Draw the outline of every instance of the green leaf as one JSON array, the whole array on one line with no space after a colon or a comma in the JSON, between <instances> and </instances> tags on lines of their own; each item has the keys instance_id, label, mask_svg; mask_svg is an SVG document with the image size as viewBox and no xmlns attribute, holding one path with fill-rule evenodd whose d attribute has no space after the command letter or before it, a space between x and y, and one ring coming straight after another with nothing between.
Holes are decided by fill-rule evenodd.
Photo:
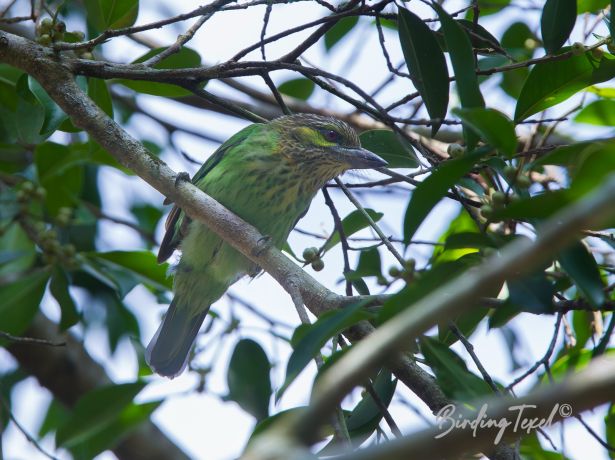
<instances>
[{"instance_id":1,"label":"green leaf","mask_svg":"<svg viewBox=\"0 0 615 460\"><path fill-rule=\"evenodd\" d=\"M609 32L612 38L613 37L615 36L615 21L612 20L612 17L611 20L609 22ZM611 0L610 3L610 12L615 11L615 0Z\"/></svg>"},{"instance_id":2,"label":"green leaf","mask_svg":"<svg viewBox=\"0 0 615 460\"><path fill-rule=\"evenodd\" d=\"M188 96L192 94L190 91L172 84L154 82L143 80L134 80L120 79L118 82L138 92L148 94L173 98ZM169 56L154 66L155 69L169 69L192 68L199 67L201 63L201 59L199 54L191 48L183 47L179 52ZM143 62L167 49L165 48L156 48L148 52L133 62L136 64Z\"/></svg>"},{"instance_id":3,"label":"green leaf","mask_svg":"<svg viewBox=\"0 0 615 460\"><path fill-rule=\"evenodd\" d=\"M416 168L418 164L415 153L411 145L391 130L376 129L365 131L359 135L362 147L375 153L388 162L388 168Z\"/></svg>"},{"instance_id":4,"label":"green leaf","mask_svg":"<svg viewBox=\"0 0 615 460\"><path fill-rule=\"evenodd\" d=\"M545 49L549 54L553 54L561 48L568 38L574 27L577 14L577 5L576 0L546 0L542 13L541 20L541 33Z\"/></svg>"},{"instance_id":5,"label":"green leaf","mask_svg":"<svg viewBox=\"0 0 615 460\"><path fill-rule=\"evenodd\" d=\"M417 186L412 195L404 217L404 244L408 244L423 221L435 206L445 195L450 188L464 175L469 172L474 165L481 157L483 153L468 154L468 155L441 163L426 179Z\"/></svg>"},{"instance_id":6,"label":"green leaf","mask_svg":"<svg viewBox=\"0 0 615 460\"><path fill-rule=\"evenodd\" d=\"M404 8L399 8L399 39L409 73L416 88L423 100L430 118L436 120L445 118L449 99L449 75L444 55L433 33L421 18ZM442 124L439 120L432 125L432 136L434 136Z\"/></svg>"},{"instance_id":7,"label":"green leaf","mask_svg":"<svg viewBox=\"0 0 615 460\"><path fill-rule=\"evenodd\" d=\"M567 59L538 63L531 71L521 91L515 111L515 120L520 121L532 115L562 102L584 88L610 79L615 77L615 56L605 53L597 60L590 51L577 56L572 56Z\"/></svg>"},{"instance_id":8,"label":"green leaf","mask_svg":"<svg viewBox=\"0 0 615 460\"><path fill-rule=\"evenodd\" d=\"M464 28L457 22L437 3L433 3L432 6L436 11L439 17L456 79L457 89L462 108L469 108L484 107L485 105L483 97L480 91L478 80L475 70L474 55L472 45L468 36ZM473 149L476 144L476 135L464 129L464 138L469 149Z\"/></svg>"},{"instance_id":9,"label":"green leaf","mask_svg":"<svg viewBox=\"0 0 615 460\"><path fill-rule=\"evenodd\" d=\"M605 99L607 100L598 100L593 102L586 106L575 116L574 121L578 123L583 123L601 126L615 126L615 100Z\"/></svg>"},{"instance_id":10,"label":"green leaf","mask_svg":"<svg viewBox=\"0 0 615 460\"><path fill-rule=\"evenodd\" d=\"M615 445L615 403L611 403L607 414L605 417L605 422L606 442L611 446ZM610 451L610 456L612 459L615 455Z\"/></svg>"},{"instance_id":11,"label":"green leaf","mask_svg":"<svg viewBox=\"0 0 615 460\"><path fill-rule=\"evenodd\" d=\"M457 109L452 110L462 121L465 125L474 131L486 142L504 153L509 159L513 156L517 147L517 141L514 126L511 120L499 111L492 109L477 108L469 109Z\"/></svg>"},{"instance_id":12,"label":"green leaf","mask_svg":"<svg viewBox=\"0 0 615 460\"><path fill-rule=\"evenodd\" d=\"M86 9L88 22L91 24L100 32L110 29L115 29L132 26L137 19L139 4L138 0L85 0L84 4Z\"/></svg>"},{"instance_id":13,"label":"green leaf","mask_svg":"<svg viewBox=\"0 0 615 460\"><path fill-rule=\"evenodd\" d=\"M161 405L161 401L155 401L141 404L136 404L132 403L128 404L116 418L99 431L95 433L83 440L71 446L69 450L73 454L74 460L89 460L94 458L99 454L106 450L111 449L117 445L122 439L137 428L143 423L149 420L153 412Z\"/></svg>"},{"instance_id":14,"label":"green leaf","mask_svg":"<svg viewBox=\"0 0 615 460\"><path fill-rule=\"evenodd\" d=\"M341 309L325 313L314 323L298 342L292 353L287 364L285 381L276 394L276 401L280 399L288 387L321 349L324 344L334 336L356 323L369 317L369 314L363 309L364 303L360 302L345 307Z\"/></svg>"},{"instance_id":15,"label":"green leaf","mask_svg":"<svg viewBox=\"0 0 615 460\"><path fill-rule=\"evenodd\" d=\"M135 397L145 386L144 382L122 384L105 386L91 390L78 400L70 417L58 429L56 433L56 445L70 448L86 440L99 433L117 419L124 409L129 406Z\"/></svg>"},{"instance_id":16,"label":"green leaf","mask_svg":"<svg viewBox=\"0 0 615 460\"><path fill-rule=\"evenodd\" d=\"M35 161L41 185L47 190L45 204L50 214L56 215L61 207L72 207L81 191L83 183L83 170L84 158L67 146L50 142L46 142L37 146L35 152Z\"/></svg>"},{"instance_id":17,"label":"green leaf","mask_svg":"<svg viewBox=\"0 0 615 460\"><path fill-rule=\"evenodd\" d=\"M345 217L342 221L342 226L345 236L348 237L357 232L369 226L369 222L359 210L355 210ZM322 251L326 252L340 242L340 237L339 232L335 231L323 245ZM374 222L378 222L384 214L367 208L365 210Z\"/></svg>"},{"instance_id":18,"label":"green leaf","mask_svg":"<svg viewBox=\"0 0 615 460\"><path fill-rule=\"evenodd\" d=\"M69 289L69 281L66 272L60 267L54 267L50 283L50 291L60 306L61 312L60 330L65 330L78 322L79 316L75 303L70 294Z\"/></svg>"},{"instance_id":19,"label":"green leaf","mask_svg":"<svg viewBox=\"0 0 615 460\"><path fill-rule=\"evenodd\" d=\"M555 293L555 285L548 280L543 270L537 273L507 282L509 294L509 301L511 305L515 306L517 311L522 311L536 314L553 313L553 296Z\"/></svg>"},{"instance_id":20,"label":"green leaf","mask_svg":"<svg viewBox=\"0 0 615 460\"><path fill-rule=\"evenodd\" d=\"M481 17L493 14L498 12L507 7L511 2L511 0L478 0L477 2L480 12ZM469 8L466 13L466 19L472 19L473 15L473 9Z\"/></svg>"},{"instance_id":21,"label":"green leaf","mask_svg":"<svg viewBox=\"0 0 615 460\"><path fill-rule=\"evenodd\" d=\"M20 255L12 260L5 260L0 269L0 276L19 274L29 269L33 264L36 258L36 249L34 244L29 238L18 223L14 223L7 227L4 233L0 237L0 252L4 254L11 253Z\"/></svg>"},{"instance_id":22,"label":"green leaf","mask_svg":"<svg viewBox=\"0 0 615 460\"><path fill-rule=\"evenodd\" d=\"M577 0L577 13L580 15L588 12L593 13L597 13L601 10L607 8L609 4L609 0Z\"/></svg>"},{"instance_id":23,"label":"green leaf","mask_svg":"<svg viewBox=\"0 0 615 460\"><path fill-rule=\"evenodd\" d=\"M340 19L336 22L334 26L325 33L324 38L324 43L326 51L330 51L334 46L352 30L358 22L359 16L349 16Z\"/></svg>"},{"instance_id":24,"label":"green leaf","mask_svg":"<svg viewBox=\"0 0 615 460\"><path fill-rule=\"evenodd\" d=\"M558 260L561 266L572 279L583 294L594 308L600 308L605 301L604 285L594 257L590 254L585 246L580 242L576 242L571 247L559 254Z\"/></svg>"},{"instance_id":25,"label":"green leaf","mask_svg":"<svg viewBox=\"0 0 615 460\"><path fill-rule=\"evenodd\" d=\"M38 437L41 438L48 434L56 431L59 426L66 422L70 416L70 411L60 402L57 399L53 398L48 405L46 413L38 433Z\"/></svg>"},{"instance_id":26,"label":"green leaf","mask_svg":"<svg viewBox=\"0 0 615 460\"><path fill-rule=\"evenodd\" d=\"M156 289L169 290L172 288L172 282L167 275L167 270L168 264L158 264L155 255L149 251L113 251L109 252L92 254L92 256L101 259L128 270L135 274L142 282L151 286Z\"/></svg>"},{"instance_id":27,"label":"green leaf","mask_svg":"<svg viewBox=\"0 0 615 460\"><path fill-rule=\"evenodd\" d=\"M113 118L113 109L112 100L105 80L94 78L88 78L88 95L96 104L99 107L111 118Z\"/></svg>"},{"instance_id":28,"label":"green leaf","mask_svg":"<svg viewBox=\"0 0 615 460\"><path fill-rule=\"evenodd\" d=\"M426 362L434 372L439 385L446 395L458 401L468 401L486 396L492 394L492 390L484 380L469 371L463 359L445 345L437 340L430 337L425 336L420 339L421 351L425 358Z\"/></svg>"},{"instance_id":29,"label":"green leaf","mask_svg":"<svg viewBox=\"0 0 615 460\"><path fill-rule=\"evenodd\" d=\"M37 81L32 77L28 75L28 86L44 110L44 121L40 131L41 136L45 138L53 134L64 121L68 119L68 117L64 112L51 98Z\"/></svg>"},{"instance_id":30,"label":"green leaf","mask_svg":"<svg viewBox=\"0 0 615 460\"><path fill-rule=\"evenodd\" d=\"M315 85L313 81L306 78L297 78L286 81L278 86L278 90L283 94L302 100L307 100L311 95L315 89Z\"/></svg>"},{"instance_id":31,"label":"green leaf","mask_svg":"<svg viewBox=\"0 0 615 460\"><path fill-rule=\"evenodd\" d=\"M265 419L269 413L269 402L272 394L270 375L271 366L265 352L258 343L250 339L242 339L236 345L232 354L227 374L227 380L229 391L228 399L235 401L247 412L254 416L259 421Z\"/></svg>"},{"instance_id":32,"label":"green leaf","mask_svg":"<svg viewBox=\"0 0 615 460\"><path fill-rule=\"evenodd\" d=\"M20 143L28 145L31 144L37 144L45 138L40 134L45 121L45 109L31 91L28 84L29 78L25 73L19 79L16 86L16 91L18 96L15 117L15 125L17 137Z\"/></svg>"},{"instance_id":33,"label":"green leaf","mask_svg":"<svg viewBox=\"0 0 615 460\"><path fill-rule=\"evenodd\" d=\"M6 332L15 335L20 335L27 329L31 321L37 312L50 274L46 271L38 270L9 284L0 285L0 316L2 318L1 329Z\"/></svg>"}]
</instances>

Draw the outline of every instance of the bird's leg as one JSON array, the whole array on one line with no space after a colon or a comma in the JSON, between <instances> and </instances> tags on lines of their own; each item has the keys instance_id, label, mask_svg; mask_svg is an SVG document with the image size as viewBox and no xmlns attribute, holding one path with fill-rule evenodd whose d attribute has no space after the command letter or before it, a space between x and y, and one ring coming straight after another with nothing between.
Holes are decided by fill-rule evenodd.
<instances>
[{"instance_id":1,"label":"bird's leg","mask_svg":"<svg viewBox=\"0 0 615 460\"><path fill-rule=\"evenodd\" d=\"M257 257L261 255L267 250L272 247L272 240L270 236L265 235L260 238L259 239L256 246L252 249L252 255Z\"/></svg>"}]
</instances>

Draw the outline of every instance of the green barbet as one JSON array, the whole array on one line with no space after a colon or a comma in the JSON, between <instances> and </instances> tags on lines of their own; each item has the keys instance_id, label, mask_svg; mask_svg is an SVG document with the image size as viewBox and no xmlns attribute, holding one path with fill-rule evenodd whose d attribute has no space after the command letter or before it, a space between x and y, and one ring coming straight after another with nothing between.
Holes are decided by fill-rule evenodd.
<instances>
[{"instance_id":1,"label":"green barbet","mask_svg":"<svg viewBox=\"0 0 615 460\"><path fill-rule=\"evenodd\" d=\"M264 124L252 124L232 136L208 159L191 180L195 185L270 238L273 245L280 248L297 222L306 212L315 194L330 180L349 169L377 168L386 165L385 161L371 152L362 148L356 132L347 124L335 118L303 114L281 117ZM183 253L174 274L174 298L162 323L147 348L146 359L152 369L163 376L174 377L182 372L187 363L190 350L200 327L212 303L219 299L234 282L246 275L255 276L260 270L258 266L222 240L218 235L200 222L192 220L176 205L170 213L166 223L166 232L158 254L158 262L166 261L178 247Z\"/></svg>"}]
</instances>

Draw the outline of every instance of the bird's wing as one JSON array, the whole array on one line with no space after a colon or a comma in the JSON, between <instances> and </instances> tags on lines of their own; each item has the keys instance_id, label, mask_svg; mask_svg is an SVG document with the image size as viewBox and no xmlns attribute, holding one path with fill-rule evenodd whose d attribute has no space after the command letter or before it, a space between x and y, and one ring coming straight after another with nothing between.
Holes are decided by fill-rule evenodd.
<instances>
[{"instance_id":1,"label":"bird's wing","mask_svg":"<svg viewBox=\"0 0 615 460\"><path fill-rule=\"evenodd\" d=\"M190 222L190 219L176 204L172 209L167 218L165 225L166 232L160 246L157 259L159 263L167 260L178 246L185 233ZM192 184L198 184L222 159L229 151L246 140L259 124L252 124L237 133L230 138L217 149L195 174L192 179Z\"/></svg>"}]
</instances>

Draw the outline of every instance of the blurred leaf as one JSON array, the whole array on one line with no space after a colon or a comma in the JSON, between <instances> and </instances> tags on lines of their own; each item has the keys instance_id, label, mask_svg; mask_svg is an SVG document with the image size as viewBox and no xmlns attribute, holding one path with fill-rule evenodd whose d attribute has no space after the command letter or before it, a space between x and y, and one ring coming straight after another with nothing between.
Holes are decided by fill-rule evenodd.
<instances>
[{"instance_id":1,"label":"blurred leaf","mask_svg":"<svg viewBox=\"0 0 615 460\"><path fill-rule=\"evenodd\" d=\"M247 412L255 417L259 421L268 417L269 411L269 403L272 391L270 377L271 366L265 352L258 343L250 339L242 339L236 344L230 360L227 375L227 382L229 390L229 394L227 398L236 402Z\"/></svg>"},{"instance_id":2,"label":"blurred leaf","mask_svg":"<svg viewBox=\"0 0 615 460\"><path fill-rule=\"evenodd\" d=\"M153 235L154 235L157 226L163 214L161 208L147 203L135 203L131 205L130 210L133 215L137 220L139 227ZM148 241L145 241L148 246L152 244Z\"/></svg>"},{"instance_id":3,"label":"blurred leaf","mask_svg":"<svg viewBox=\"0 0 615 460\"><path fill-rule=\"evenodd\" d=\"M478 0L477 4L479 8L481 17L493 14L498 12L505 8L510 4L511 0ZM472 19L473 15L473 9L469 8L466 12L466 19Z\"/></svg>"},{"instance_id":4,"label":"blurred leaf","mask_svg":"<svg viewBox=\"0 0 615 460\"><path fill-rule=\"evenodd\" d=\"M611 403L611 404L605 417L605 427L606 437L605 441L611 446L615 445L615 403ZM615 457L615 454L612 452L609 453L611 459Z\"/></svg>"},{"instance_id":5,"label":"blurred leaf","mask_svg":"<svg viewBox=\"0 0 615 460\"><path fill-rule=\"evenodd\" d=\"M358 22L358 16L350 16L339 19L334 26L325 33L324 37L324 41L325 49L329 51L343 38L353 29Z\"/></svg>"},{"instance_id":6,"label":"blurred leaf","mask_svg":"<svg viewBox=\"0 0 615 460\"><path fill-rule=\"evenodd\" d=\"M615 21L612 20L612 17L611 20L609 22L609 32L611 36L611 37L615 36ZM610 3L610 10L611 12L615 11L615 0L611 0Z\"/></svg>"},{"instance_id":7,"label":"blurred leaf","mask_svg":"<svg viewBox=\"0 0 615 460\"><path fill-rule=\"evenodd\" d=\"M277 421L285 417L293 417L297 416L307 408L304 407L294 407L289 409L283 410L266 418L266 419L259 421L254 428L247 443L246 447L250 445L254 440L257 437L264 432Z\"/></svg>"},{"instance_id":8,"label":"blurred leaf","mask_svg":"<svg viewBox=\"0 0 615 460\"><path fill-rule=\"evenodd\" d=\"M1 330L14 335L20 335L27 329L31 321L37 312L49 277L49 272L42 270L38 270L11 283L0 285L0 316L2 319Z\"/></svg>"},{"instance_id":9,"label":"blurred leaf","mask_svg":"<svg viewBox=\"0 0 615 460\"><path fill-rule=\"evenodd\" d=\"M52 398L48 406L43 420L38 432L38 437L42 438L48 434L54 432L70 418L70 411L60 402L56 399Z\"/></svg>"},{"instance_id":10,"label":"blurred leaf","mask_svg":"<svg viewBox=\"0 0 615 460\"><path fill-rule=\"evenodd\" d=\"M367 276L382 276L381 269L381 262L380 253L377 247L367 249L360 251L359 261L354 273L357 275L362 277Z\"/></svg>"},{"instance_id":11,"label":"blurred leaf","mask_svg":"<svg viewBox=\"0 0 615 460\"><path fill-rule=\"evenodd\" d=\"M399 39L408 69L414 85L421 96L431 119L442 119L446 116L449 98L449 77L445 57L433 33L421 18L404 8L399 8ZM439 121L432 124L432 136L434 136L441 125Z\"/></svg>"},{"instance_id":12,"label":"blurred leaf","mask_svg":"<svg viewBox=\"0 0 615 460\"><path fill-rule=\"evenodd\" d=\"M520 121L532 115L562 102L584 88L610 79L615 77L615 57L605 52L600 59L596 59L590 51L577 56L574 55L564 60L549 61L536 64L530 72L519 97L515 111L515 120Z\"/></svg>"},{"instance_id":13,"label":"blurred leaf","mask_svg":"<svg viewBox=\"0 0 615 460\"><path fill-rule=\"evenodd\" d=\"M536 273L517 279L507 281L510 304L516 307L518 311L528 312L536 314L553 313L553 297L555 293L555 286L545 275L544 270Z\"/></svg>"},{"instance_id":14,"label":"blurred leaf","mask_svg":"<svg viewBox=\"0 0 615 460\"><path fill-rule=\"evenodd\" d=\"M51 98L37 81L32 77L28 75L28 86L44 110L44 121L40 131L41 136L45 138L54 133L61 123L68 119L68 117L64 112Z\"/></svg>"},{"instance_id":15,"label":"blurred leaf","mask_svg":"<svg viewBox=\"0 0 615 460\"><path fill-rule=\"evenodd\" d=\"M362 147L377 154L388 162L388 168L414 168L418 167L418 163L415 152L410 144L404 140L400 138L397 134L390 130L377 129L365 131L359 135Z\"/></svg>"},{"instance_id":16,"label":"blurred leaf","mask_svg":"<svg viewBox=\"0 0 615 460\"><path fill-rule=\"evenodd\" d=\"M16 90L18 96L16 110L14 118L15 120L15 127L18 141L23 144L37 144L45 138L40 134L45 121L45 109L30 90L28 85L29 77L25 74L17 81Z\"/></svg>"},{"instance_id":17,"label":"blurred leaf","mask_svg":"<svg viewBox=\"0 0 615 460\"><path fill-rule=\"evenodd\" d=\"M513 156L517 147L517 140L514 126L511 120L499 111L492 109L479 108L467 109L453 109L453 113L460 117L463 123L478 134L484 141L503 152L509 159Z\"/></svg>"},{"instance_id":18,"label":"blurred leaf","mask_svg":"<svg viewBox=\"0 0 615 460\"><path fill-rule=\"evenodd\" d=\"M437 3L432 4L439 17L450 57L456 80L457 90L462 108L473 108L485 106L484 100L480 90L476 73L475 74L474 54L471 42L464 28L457 22ZM477 139L475 134L464 128L464 139L469 150L475 147Z\"/></svg>"},{"instance_id":19,"label":"blurred leaf","mask_svg":"<svg viewBox=\"0 0 615 460\"><path fill-rule=\"evenodd\" d=\"M11 275L18 274L25 271L31 267L36 258L36 251L34 243L31 241L18 223L13 223L7 227L4 233L0 237L0 252L3 254L19 254L19 257L13 258L4 261L0 268L0 276Z\"/></svg>"},{"instance_id":20,"label":"blurred leaf","mask_svg":"<svg viewBox=\"0 0 615 460\"><path fill-rule=\"evenodd\" d=\"M573 280L579 289L594 308L599 309L605 301L604 285L595 259L581 242L576 242L558 256L558 260L562 267Z\"/></svg>"},{"instance_id":21,"label":"blurred leaf","mask_svg":"<svg viewBox=\"0 0 615 460\"><path fill-rule=\"evenodd\" d=\"M593 102L586 106L575 116L574 121L578 123L583 123L602 126L615 126L615 100L598 100Z\"/></svg>"},{"instance_id":22,"label":"blurred leaf","mask_svg":"<svg viewBox=\"0 0 615 460\"><path fill-rule=\"evenodd\" d=\"M543 9L541 19L541 32L546 52L552 54L559 50L569 37L574 27L577 14L577 5L576 0L546 0Z\"/></svg>"},{"instance_id":23,"label":"blurred leaf","mask_svg":"<svg viewBox=\"0 0 615 460\"><path fill-rule=\"evenodd\" d=\"M521 456L521 460L571 460L569 456L564 456L561 452L549 451L544 448L543 447L538 439L536 431L531 433L531 434L523 436L520 441L519 452Z\"/></svg>"},{"instance_id":24,"label":"blurred leaf","mask_svg":"<svg viewBox=\"0 0 615 460\"><path fill-rule=\"evenodd\" d=\"M50 291L60 306L61 312L60 330L64 331L79 321L79 315L75 303L70 294L69 289L69 281L66 272L60 267L56 266L53 270L50 283Z\"/></svg>"},{"instance_id":25,"label":"blurred leaf","mask_svg":"<svg viewBox=\"0 0 615 460\"><path fill-rule=\"evenodd\" d=\"M603 9L607 8L609 4L609 0L577 0L577 14L580 15L587 12L596 13Z\"/></svg>"},{"instance_id":26,"label":"blurred leaf","mask_svg":"<svg viewBox=\"0 0 615 460\"><path fill-rule=\"evenodd\" d=\"M464 337L468 338L472 335L476 328L489 312L489 308L477 306L466 313L459 315L457 315L449 319L453 320L457 327ZM448 346L452 345L459 340L456 334L451 331L447 319L438 324L438 337L439 341Z\"/></svg>"},{"instance_id":27,"label":"blurred leaf","mask_svg":"<svg viewBox=\"0 0 615 460\"><path fill-rule=\"evenodd\" d=\"M436 376L436 380L441 388L447 396L458 401L467 401L484 397L493 393L488 384L481 378L469 371L464 361L458 355L445 345L437 340L423 335L420 340L421 351L425 359L428 366L432 369Z\"/></svg>"},{"instance_id":28,"label":"blurred leaf","mask_svg":"<svg viewBox=\"0 0 615 460\"><path fill-rule=\"evenodd\" d=\"M115 353L120 340L125 337L139 341L140 335L139 322L134 315L117 296L111 294L110 291L103 293L98 293L97 298L105 304L105 325L111 353Z\"/></svg>"},{"instance_id":29,"label":"blurred leaf","mask_svg":"<svg viewBox=\"0 0 615 460\"><path fill-rule=\"evenodd\" d=\"M100 108L111 118L113 118L113 109L112 100L105 80L94 78L88 78L88 95L96 104Z\"/></svg>"},{"instance_id":30,"label":"blurred leaf","mask_svg":"<svg viewBox=\"0 0 615 460\"><path fill-rule=\"evenodd\" d=\"M470 20L464 19L456 19L455 21L464 29L468 37L473 48L477 49L479 54L489 54L502 52L501 46L496 38L487 30L481 25ZM444 40L441 39L442 29L437 30L437 38L444 51L449 51Z\"/></svg>"},{"instance_id":31,"label":"blurred leaf","mask_svg":"<svg viewBox=\"0 0 615 460\"><path fill-rule=\"evenodd\" d=\"M342 227L347 238L353 234L369 226L369 223L363 214L358 210L354 210L342 220ZM340 235L336 230L324 244L322 249L323 253L329 250L340 242ZM384 214L380 213L368 208L364 209L374 222L378 222Z\"/></svg>"},{"instance_id":32,"label":"blurred leaf","mask_svg":"<svg viewBox=\"0 0 615 460\"><path fill-rule=\"evenodd\" d=\"M88 22L92 24L100 33L108 29L115 29L132 26L135 22L138 14L139 3L138 0L85 0L84 4L86 9Z\"/></svg>"},{"instance_id":33,"label":"blurred leaf","mask_svg":"<svg viewBox=\"0 0 615 460\"><path fill-rule=\"evenodd\" d=\"M431 258L432 263L439 263L453 261L467 254L476 252L478 248L483 246L476 244L478 242L471 239L480 237L479 229L474 219L470 216L466 210L462 208L457 216L450 223L448 228L438 239L437 243L444 243L445 246L438 245L434 246Z\"/></svg>"},{"instance_id":34,"label":"blurred leaf","mask_svg":"<svg viewBox=\"0 0 615 460\"><path fill-rule=\"evenodd\" d=\"M283 94L302 100L306 100L310 97L313 92L315 88L314 82L306 78L296 78L284 82L278 86L278 90Z\"/></svg>"},{"instance_id":35,"label":"blurred leaf","mask_svg":"<svg viewBox=\"0 0 615 460\"><path fill-rule=\"evenodd\" d=\"M334 336L356 323L369 317L369 314L363 309L364 303L359 302L340 309L323 314L318 319L298 342L289 359L287 365L285 381L276 394L276 402L280 399L288 387L303 370L320 350L324 344Z\"/></svg>"},{"instance_id":36,"label":"blurred leaf","mask_svg":"<svg viewBox=\"0 0 615 460\"><path fill-rule=\"evenodd\" d=\"M118 82L138 92L148 94L173 98L188 96L192 94L190 91L172 84L154 82L143 80L135 80L119 79ZM192 68L199 67L201 63L200 55L192 49L187 47L182 47L180 51L167 57L159 63L152 67L156 69L169 69ZM135 63L141 63L158 54L159 54L167 48L158 48L151 50L133 62Z\"/></svg>"},{"instance_id":37,"label":"blurred leaf","mask_svg":"<svg viewBox=\"0 0 615 460\"><path fill-rule=\"evenodd\" d=\"M56 430L56 445L69 448L89 439L100 432L118 419L119 415L129 406L135 397L145 386L145 382L130 383L104 386L91 390L78 400L69 418Z\"/></svg>"},{"instance_id":38,"label":"blurred leaf","mask_svg":"<svg viewBox=\"0 0 615 460\"><path fill-rule=\"evenodd\" d=\"M151 286L157 289L168 290L172 289L172 281L167 275L167 270L168 264L157 264L156 257L151 251L113 251L109 252L92 254L95 258L102 259L129 270L138 276L142 282Z\"/></svg>"},{"instance_id":39,"label":"blurred leaf","mask_svg":"<svg viewBox=\"0 0 615 460\"><path fill-rule=\"evenodd\" d=\"M404 217L404 243L408 245L420 225L435 206L445 195L452 186L464 175L469 172L476 162L482 157L483 153L479 153L467 154L462 157L440 163L434 171L424 180L419 184L413 192Z\"/></svg>"}]
</instances>

